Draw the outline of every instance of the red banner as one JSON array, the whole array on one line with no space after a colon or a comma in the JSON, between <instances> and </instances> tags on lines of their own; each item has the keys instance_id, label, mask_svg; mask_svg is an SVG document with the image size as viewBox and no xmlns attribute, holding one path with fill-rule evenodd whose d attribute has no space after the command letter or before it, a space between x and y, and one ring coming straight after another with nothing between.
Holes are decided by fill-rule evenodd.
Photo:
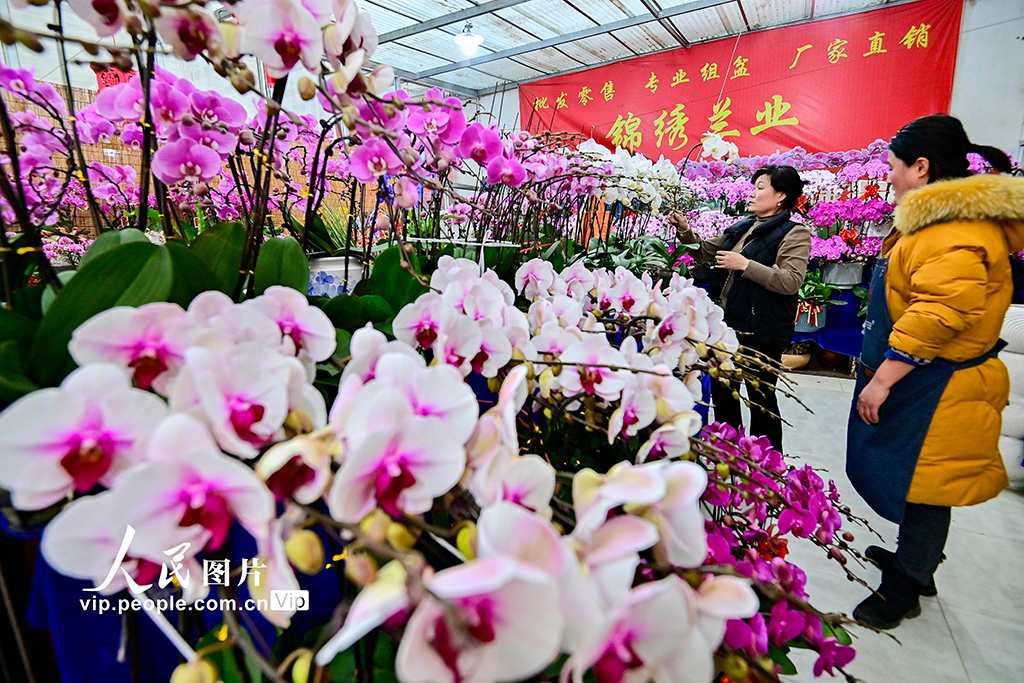
<instances>
[{"instance_id":1,"label":"red banner","mask_svg":"<svg viewBox=\"0 0 1024 683\"><path fill-rule=\"evenodd\" d=\"M105 68L97 70L94 69L97 78L98 88L98 92L102 92L105 88L128 82L139 72L133 70L124 72L114 66L110 66Z\"/></svg>"},{"instance_id":2,"label":"red banner","mask_svg":"<svg viewBox=\"0 0 1024 683\"><path fill-rule=\"evenodd\" d=\"M581 132L612 148L620 146L656 159L662 155L678 162L711 130L738 145L741 155L767 154L800 146L811 152L853 150L892 136L901 126L920 116L949 111L963 0L924 0L914 3L868 11L854 15L754 33L634 59L523 85L519 87L522 123L533 132L545 130Z\"/></svg>"}]
</instances>

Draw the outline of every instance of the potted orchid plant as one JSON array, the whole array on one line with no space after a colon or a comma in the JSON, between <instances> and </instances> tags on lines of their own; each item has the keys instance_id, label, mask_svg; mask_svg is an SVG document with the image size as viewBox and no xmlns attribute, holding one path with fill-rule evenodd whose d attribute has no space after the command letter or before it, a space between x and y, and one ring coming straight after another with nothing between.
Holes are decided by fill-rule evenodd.
<instances>
[{"instance_id":1,"label":"potted orchid plant","mask_svg":"<svg viewBox=\"0 0 1024 683\"><path fill-rule=\"evenodd\" d=\"M798 304L795 331L799 333L809 333L816 332L825 327L828 307L834 305L845 305L846 301L831 298L837 288L824 282L820 270L808 270L805 280L798 293Z\"/></svg>"}]
</instances>

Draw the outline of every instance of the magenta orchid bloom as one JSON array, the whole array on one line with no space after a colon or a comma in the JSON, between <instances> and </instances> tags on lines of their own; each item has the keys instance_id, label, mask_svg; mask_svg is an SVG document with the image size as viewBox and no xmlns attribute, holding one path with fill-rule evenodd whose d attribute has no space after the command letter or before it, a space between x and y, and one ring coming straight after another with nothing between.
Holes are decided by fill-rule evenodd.
<instances>
[{"instance_id":1,"label":"magenta orchid bloom","mask_svg":"<svg viewBox=\"0 0 1024 683\"><path fill-rule=\"evenodd\" d=\"M517 160L498 155L487 164L487 182L491 185L502 184L511 187L519 187L526 179L526 171L522 165Z\"/></svg>"},{"instance_id":2,"label":"magenta orchid bloom","mask_svg":"<svg viewBox=\"0 0 1024 683\"><path fill-rule=\"evenodd\" d=\"M175 185L182 182L209 182L220 174L222 167L222 157L215 151L189 138L183 138L178 141L161 146L154 155L152 165L153 173L163 182L168 185Z\"/></svg>"},{"instance_id":3,"label":"magenta orchid bloom","mask_svg":"<svg viewBox=\"0 0 1024 683\"><path fill-rule=\"evenodd\" d=\"M491 128L485 128L479 121L469 125L461 137L458 147L459 157L470 159L483 166L487 166L490 162L503 153L504 147L497 131Z\"/></svg>"},{"instance_id":4,"label":"magenta orchid bloom","mask_svg":"<svg viewBox=\"0 0 1024 683\"><path fill-rule=\"evenodd\" d=\"M186 61L191 61L208 49L211 54L217 54L221 47L221 34L216 21L206 11L199 9L184 9L162 8L160 15L154 19L154 26L163 41L171 46L172 50L177 57Z\"/></svg>"},{"instance_id":5,"label":"magenta orchid bloom","mask_svg":"<svg viewBox=\"0 0 1024 683\"><path fill-rule=\"evenodd\" d=\"M411 615L397 653L396 674L405 683L487 683L500 680L521 680L541 672L557 654L563 623L556 586L547 575L500 557L491 556L442 571L425 581L431 592ZM456 623L451 622L445 606L433 596L446 600L459 617Z\"/></svg>"},{"instance_id":6,"label":"magenta orchid bloom","mask_svg":"<svg viewBox=\"0 0 1024 683\"><path fill-rule=\"evenodd\" d=\"M324 55L323 39L318 22L308 10L299 4L290 0L263 0L253 4L244 24L241 50L262 60L270 77L283 78L300 62L309 70L315 73L320 72L320 61Z\"/></svg>"},{"instance_id":7,"label":"magenta orchid bloom","mask_svg":"<svg viewBox=\"0 0 1024 683\"><path fill-rule=\"evenodd\" d=\"M193 341L194 331L185 312L177 304L163 303L151 303L138 308L114 307L91 318L76 329L69 344L69 351L79 366L91 363L112 363L120 366L130 373L137 386L144 390L153 389L164 396L183 365L185 351Z\"/></svg>"},{"instance_id":8,"label":"magenta orchid bloom","mask_svg":"<svg viewBox=\"0 0 1024 683\"><path fill-rule=\"evenodd\" d=\"M354 149L350 155L351 171L356 179L364 183L374 183L382 176L396 174L406 167L398 156L385 141L379 138L370 138Z\"/></svg>"},{"instance_id":9,"label":"magenta orchid bloom","mask_svg":"<svg viewBox=\"0 0 1024 683\"><path fill-rule=\"evenodd\" d=\"M813 672L816 677L821 676L826 670L830 675L835 676L833 672L833 667L842 667L851 663L855 657L855 652L854 648L838 644L837 639L832 636L823 640L820 646L820 654L813 667Z\"/></svg>"},{"instance_id":10,"label":"magenta orchid bloom","mask_svg":"<svg viewBox=\"0 0 1024 683\"><path fill-rule=\"evenodd\" d=\"M167 411L166 404L154 395L132 388L124 371L115 365L93 364L75 371L65 379L59 388L42 389L19 399L0 414L0 486L12 491L12 501L17 508L28 510L42 509L60 500L73 491L86 493L100 483L110 487L117 477L140 459L147 440Z\"/></svg>"},{"instance_id":11,"label":"magenta orchid bloom","mask_svg":"<svg viewBox=\"0 0 1024 683\"><path fill-rule=\"evenodd\" d=\"M213 91L195 91L190 96L192 111L198 121L205 126L215 126L219 124L223 124L233 131L240 129L245 122L247 114L245 109L240 103L224 97Z\"/></svg>"},{"instance_id":12,"label":"magenta orchid bloom","mask_svg":"<svg viewBox=\"0 0 1024 683\"><path fill-rule=\"evenodd\" d=\"M237 148L238 136L229 132L224 132L214 127L207 127L197 122L189 124L180 123L175 129L174 133L178 139L187 138L213 150L223 157L230 155Z\"/></svg>"}]
</instances>

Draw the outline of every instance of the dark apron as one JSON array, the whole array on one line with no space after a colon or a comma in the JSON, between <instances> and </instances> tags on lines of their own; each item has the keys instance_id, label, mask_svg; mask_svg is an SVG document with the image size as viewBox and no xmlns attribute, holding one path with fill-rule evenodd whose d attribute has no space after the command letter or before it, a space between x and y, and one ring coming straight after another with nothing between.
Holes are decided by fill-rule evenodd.
<instances>
[{"instance_id":1,"label":"dark apron","mask_svg":"<svg viewBox=\"0 0 1024 683\"><path fill-rule=\"evenodd\" d=\"M879 409L879 423L871 426L863 421L856 409L860 393L870 380L866 371L876 371L885 358L893 325L886 298L886 276L889 258L879 258L873 273L864 330L864 340L848 426L846 472L855 489L877 514L899 525L903 519L907 497L917 462L933 417L946 387L954 372L979 365L996 356L1006 343L1000 340L993 349L980 357L957 363L939 358L916 368L893 386L887 399Z\"/></svg>"}]
</instances>

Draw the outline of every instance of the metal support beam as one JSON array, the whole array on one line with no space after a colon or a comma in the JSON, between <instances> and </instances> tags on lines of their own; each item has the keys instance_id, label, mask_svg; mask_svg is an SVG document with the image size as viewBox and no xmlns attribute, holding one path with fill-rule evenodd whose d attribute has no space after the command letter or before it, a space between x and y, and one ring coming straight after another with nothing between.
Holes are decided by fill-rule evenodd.
<instances>
[{"instance_id":1,"label":"metal support beam","mask_svg":"<svg viewBox=\"0 0 1024 683\"><path fill-rule=\"evenodd\" d=\"M574 41L680 15L734 2L736 0L697 0L683 5L662 10L655 15L648 13L601 26L597 26L568 34L526 44L522 46L426 70L418 73L418 77L424 78L501 59Z\"/></svg>"},{"instance_id":2,"label":"metal support beam","mask_svg":"<svg viewBox=\"0 0 1024 683\"><path fill-rule=\"evenodd\" d=\"M689 47L689 42L668 18L658 18L658 23L684 48ZM646 9L654 16L658 16L661 10L656 0L640 0Z\"/></svg>"},{"instance_id":3,"label":"metal support beam","mask_svg":"<svg viewBox=\"0 0 1024 683\"><path fill-rule=\"evenodd\" d=\"M380 35L378 43L382 44L397 40L451 24L468 20L474 17L527 2L529 0L491 0L481 4L392 31Z\"/></svg>"},{"instance_id":4,"label":"metal support beam","mask_svg":"<svg viewBox=\"0 0 1024 683\"><path fill-rule=\"evenodd\" d=\"M419 77L416 73L401 69L393 69L395 76L401 78L405 82L412 82L420 84L439 88L445 90L454 94L472 98L478 98L482 93L478 90L443 81L427 77L428 78ZM371 66L376 66L378 62L371 62Z\"/></svg>"}]
</instances>

